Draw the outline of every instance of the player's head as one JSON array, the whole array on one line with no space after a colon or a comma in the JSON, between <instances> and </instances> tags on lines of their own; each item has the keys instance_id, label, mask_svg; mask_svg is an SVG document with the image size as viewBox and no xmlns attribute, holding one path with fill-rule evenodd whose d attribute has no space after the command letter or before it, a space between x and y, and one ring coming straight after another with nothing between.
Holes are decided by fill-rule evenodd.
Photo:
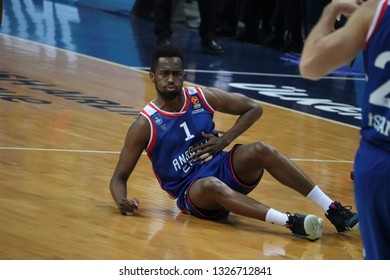
<instances>
[{"instance_id":1,"label":"player's head","mask_svg":"<svg viewBox=\"0 0 390 280\"><path fill-rule=\"evenodd\" d=\"M160 96L166 99L171 100L175 99L180 93L182 89L184 79L183 58L183 54L181 50L177 47L172 45L166 46L159 46L155 48L152 55L152 59L150 77L152 81L155 85L155 87Z\"/></svg>"},{"instance_id":2,"label":"player's head","mask_svg":"<svg viewBox=\"0 0 390 280\"><path fill-rule=\"evenodd\" d=\"M179 58L181 61L182 65L184 65L184 62L183 53L179 47L172 45L160 45L162 46L157 46L154 50L152 54L151 71L153 73L155 73L157 66L158 68L160 58L164 58L171 57L169 58L175 57Z\"/></svg>"}]
</instances>

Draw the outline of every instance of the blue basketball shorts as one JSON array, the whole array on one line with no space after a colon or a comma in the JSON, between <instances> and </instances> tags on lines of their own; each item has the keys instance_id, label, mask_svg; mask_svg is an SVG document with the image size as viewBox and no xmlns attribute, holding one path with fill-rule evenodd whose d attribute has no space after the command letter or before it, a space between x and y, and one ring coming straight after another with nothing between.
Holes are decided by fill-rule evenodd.
<instances>
[{"instance_id":1,"label":"blue basketball shorts","mask_svg":"<svg viewBox=\"0 0 390 280\"><path fill-rule=\"evenodd\" d=\"M218 178L232 189L245 195L250 193L259 183L262 177L263 171L254 185L249 186L241 182L240 181L235 174L232 163L232 157L238 145L236 145L228 152L222 152L215 157L194 176L192 178L185 191L180 194L177 199L177 204L180 210L184 213L193 215L203 219L216 220L226 218L230 212L223 208L216 210L207 210L196 207L191 201L188 194L191 187L198 179L211 176Z\"/></svg>"},{"instance_id":2,"label":"blue basketball shorts","mask_svg":"<svg viewBox=\"0 0 390 280\"><path fill-rule=\"evenodd\" d=\"M368 143L362 139L359 148L355 158L354 169L355 198L359 219L359 225L365 253L365 259L390 259L390 153L376 147Z\"/></svg>"}]
</instances>

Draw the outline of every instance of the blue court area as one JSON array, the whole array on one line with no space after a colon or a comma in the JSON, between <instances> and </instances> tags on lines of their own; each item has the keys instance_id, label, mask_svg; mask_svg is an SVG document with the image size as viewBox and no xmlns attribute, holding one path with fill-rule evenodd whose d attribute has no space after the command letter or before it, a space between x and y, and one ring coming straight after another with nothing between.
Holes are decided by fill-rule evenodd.
<instances>
[{"instance_id":1,"label":"blue court area","mask_svg":"<svg viewBox=\"0 0 390 280\"><path fill-rule=\"evenodd\" d=\"M173 23L173 42L181 47L185 53L186 81L206 86L218 87L230 91L240 92L260 101L357 127L360 122L360 110L359 101L365 85L364 74L360 56L352 64L341 68L320 81L309 81L300 77L298 69L299 55L269 49L257 44L242 43L229 38L217 38L226 51L217 57L200 52L200 39L196 30ZM82 0L78 1L70 0L55 1L47 0L3 0L4 10L0 33L44 44L134 68L148 71L150 55L155 44L152 21L130 15L135 1L129 0L101 1Z\"/></svg>"}]
</instances>

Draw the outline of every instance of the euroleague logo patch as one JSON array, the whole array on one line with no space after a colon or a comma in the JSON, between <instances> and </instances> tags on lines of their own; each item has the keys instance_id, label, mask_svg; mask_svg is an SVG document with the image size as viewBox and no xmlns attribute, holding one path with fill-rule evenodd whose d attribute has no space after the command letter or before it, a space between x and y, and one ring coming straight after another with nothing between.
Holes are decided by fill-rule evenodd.
<instances>
[{"instance_id":1,"label":"euroleague logo patch","mask_svg":"<svg viewBox=\"0 0 390 280\"><path fill-rule=\"evenodd\" d=\"M193 107L192 115L193 114L199 113L204 111L204 108L203 110L202 105L198 96L192 96L191 98L191 102Z\"/></svg>"},{"instance_id":2,"label":"euroleague logo patch","mask_svg":"<svg viewBox=\"0 0 390 280\"><path fill-rule=\"evenodd\" d=\"M191 99L191 103L195 106L198 104L200 104L200 101L198 97L196 96L192 96Z\"/></svg>"}]
</instances>

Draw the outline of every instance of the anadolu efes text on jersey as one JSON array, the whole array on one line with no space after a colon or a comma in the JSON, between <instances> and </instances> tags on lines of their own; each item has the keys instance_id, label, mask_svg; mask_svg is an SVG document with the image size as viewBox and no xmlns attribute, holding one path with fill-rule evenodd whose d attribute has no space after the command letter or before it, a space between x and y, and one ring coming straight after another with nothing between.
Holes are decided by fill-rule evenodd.
<instances>
[{"instance_id":1,"label":"anadolu efes text on jersey","mask_svg":"<svg viewBox=\"0 0 390 280\"><path fill-rule=\"evenodd\" d=\"M170 112L162 110L155 105L152 101L144 107L141 113L150 122L151 136L146 151L152 163L155 174L160 183L161 187L173 197L177 197L182 185L190 178L192 174L201 168L200 162L192 162L191 157L191 152L193 148L208 141L202 136L202 132L218 135L214 130L214 124L213 120L214 110L208 103L201 89L196 87L184 87L182 93L186 99L182 108L179 112Z\"/></svg>"}]
</instances>

